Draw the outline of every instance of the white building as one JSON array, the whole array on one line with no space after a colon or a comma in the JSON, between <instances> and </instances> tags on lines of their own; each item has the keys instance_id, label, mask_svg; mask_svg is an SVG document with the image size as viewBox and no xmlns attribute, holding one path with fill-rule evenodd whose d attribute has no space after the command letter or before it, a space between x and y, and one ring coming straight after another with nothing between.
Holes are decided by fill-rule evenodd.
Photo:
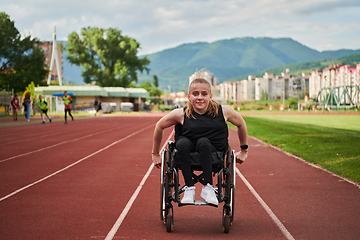
<instances>
[{"instance_id":1,"label":"white building","mask_svg":"<svg viewBox=\"0 0 360 240\"><path fill-rule=\"evenodd\" d=\"M355 66L351 66L342 64L331 65L327 68L322 71L312 71L310 79L310 93L309 97L324 102L329 94L336 96L338 102L342 104L353 104L358 105L360 98L359 94L360 82L359 78L360 74L360 63Z\"/></svg>"},{"instance_id":2,"label":"white building","mask_svg":"<svg viewBox=\"0 0 360 240\"><path fill-rule=\"evenodd\" d=\"M295 77L290 75L288 68L287 71L279 76L275 75L271 73L265 73L263 77L259 77L259 78L249 75L247 79L237 81L233 82L227 81L220 84L220 96L223 101L230 101L236 103L252 100L269 99L288 99L291 97L298 97L299 92L301 94L309 89L309 75L304 74L300 77Z\"/></svg>"}]
</instances>

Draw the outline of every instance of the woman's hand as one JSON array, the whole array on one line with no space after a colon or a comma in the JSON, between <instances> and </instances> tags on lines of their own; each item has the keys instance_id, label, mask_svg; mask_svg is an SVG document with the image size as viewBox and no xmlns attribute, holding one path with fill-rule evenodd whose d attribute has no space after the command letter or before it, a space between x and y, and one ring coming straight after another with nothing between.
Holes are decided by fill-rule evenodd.
<instances>
[{"instance_id":1,"label":"woman's hand","mask_svg":"<svg viewBox=\"0 0 360 240\"><path fill-rule=\"evenodd\" d=\"M155 154L157 153L152 153L152 158L153 162L157 168L160 168L161 166L162 158L161 160L161 155L159 153Z\"/></svg>"},{"instance_id":2,"label":"woman's hand","mask_svg":"<svg viewBox=\"0 0 360 240\"><path fill-rule=\"evenodd\" d=\"M247 157L248 153L247 149L246 151L244 150L242 150L240 151L235 154L236 158L236 162L241 164L242 163L244 162Z\"/></svg>"}]
</instances>

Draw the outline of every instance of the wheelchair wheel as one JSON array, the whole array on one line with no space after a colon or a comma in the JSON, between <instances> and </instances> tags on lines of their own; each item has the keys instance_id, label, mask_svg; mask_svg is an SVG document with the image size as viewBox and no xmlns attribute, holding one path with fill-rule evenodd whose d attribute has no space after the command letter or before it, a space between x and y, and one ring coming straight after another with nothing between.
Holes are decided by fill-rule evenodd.
<instances>
[{"instance_id":1,"label":"wheelchair wheel","mask_svg":"<svg viewBox=\"0 0 360 240\"><path fill-rule=\"evenodd\" d=\"M161 170L161 174L160 183L161 181L160 188L160 218L162 222L165 218L165 213L166 201L165 197L166 195L165 191L166 175L166 165L165 158L166 160L167 151L164 151L162 157Z\"/></svg>"},{"instance_id":2,"label":"wheelchair wheel","mask_svg":"<svg viewBox=\"0 0 360 240\"><path fill-rule=\"evenodd\" d=\"M232 223L234 218L234 214L235 198L236 174L236 161L235 152L233 149L231 157L232 160L231 165L232 181L230 193L230 222Z\"/></svg>"},{"instance_id":3,"label":"wheelchair wheel","mask_svg":"<svg viewBox=\"0 0 360 240\"><path fill-rule=\"evenodd\" d=\"M230 215L229 217L230 210L228 208L224 208L223 211L223 221L222 226L223 224L223 229L224 233L229 233L231 223L230 220Z\"/></svg>"},{"instance_id":4,"label":"wheelchair wheel","mask_svg":"<svg viewBox=\"0 0 360 240\"><path fill-rule=\"evenodd\" d=\"M166 217L166 222L165 220L167 232L172 232L173 230L173 223L174 225L173 219L173 215L171 213L170 209L166 210L168 211L168 213Z\"/></svg>"}]
</instances>

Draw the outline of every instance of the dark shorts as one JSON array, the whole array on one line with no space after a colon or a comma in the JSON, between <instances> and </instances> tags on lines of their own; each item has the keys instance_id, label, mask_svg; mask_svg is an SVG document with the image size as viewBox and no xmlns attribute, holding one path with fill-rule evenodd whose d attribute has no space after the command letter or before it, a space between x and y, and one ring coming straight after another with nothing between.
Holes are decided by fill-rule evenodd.
<instances>
[{"instance_id":1,"label":"dark shorts","mask_svg":"<svg viewBox=\"0 0 360 240\"><path fill-rule=\"evenodd\" d=\"M49 110L45 109L46 110L41 109L41 113L43 113L47 115L47 111Z\"/></svg>"}]
</instances>

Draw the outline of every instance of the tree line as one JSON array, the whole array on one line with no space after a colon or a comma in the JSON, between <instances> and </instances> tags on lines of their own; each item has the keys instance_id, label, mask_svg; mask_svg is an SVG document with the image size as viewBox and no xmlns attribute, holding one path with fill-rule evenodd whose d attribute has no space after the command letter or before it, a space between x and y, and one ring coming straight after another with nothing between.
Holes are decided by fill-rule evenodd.
<instances>
[{"instance_id":1,"label":"tree line","mask_svg":"<svg viewBox=\"0 0 360 240\"><path fill-rule=\"evenodd\" d=\"M140 44L134 39L130 37L122 35L120 30L113 28L104 29L95 27L87 27L81 29L80 35L75 32L68 34L68 41L65 47L59 46L67 51L67 57L70 63L82 67L81 74L85 83L95 83L102 87L135 87L138 79L137 74L144 71L148 74L150 70L147 66L151 63L148 57L138 58L137 55ZM41 47L42 42L36 38L31 38L31 36L22 37L15 25L15 24L5 12L0 12L0 89L9 91L14 90L16 93L24 91L28 85L32 83L36 86L47 86L46 79L49 72L46 68L45 63L45 56ZM157 75L153 75L153 84L149 82L140 84L149 91L151 96L156 96L162 93L157 89L158 85Z\"/></svg>"}]
</instances>

